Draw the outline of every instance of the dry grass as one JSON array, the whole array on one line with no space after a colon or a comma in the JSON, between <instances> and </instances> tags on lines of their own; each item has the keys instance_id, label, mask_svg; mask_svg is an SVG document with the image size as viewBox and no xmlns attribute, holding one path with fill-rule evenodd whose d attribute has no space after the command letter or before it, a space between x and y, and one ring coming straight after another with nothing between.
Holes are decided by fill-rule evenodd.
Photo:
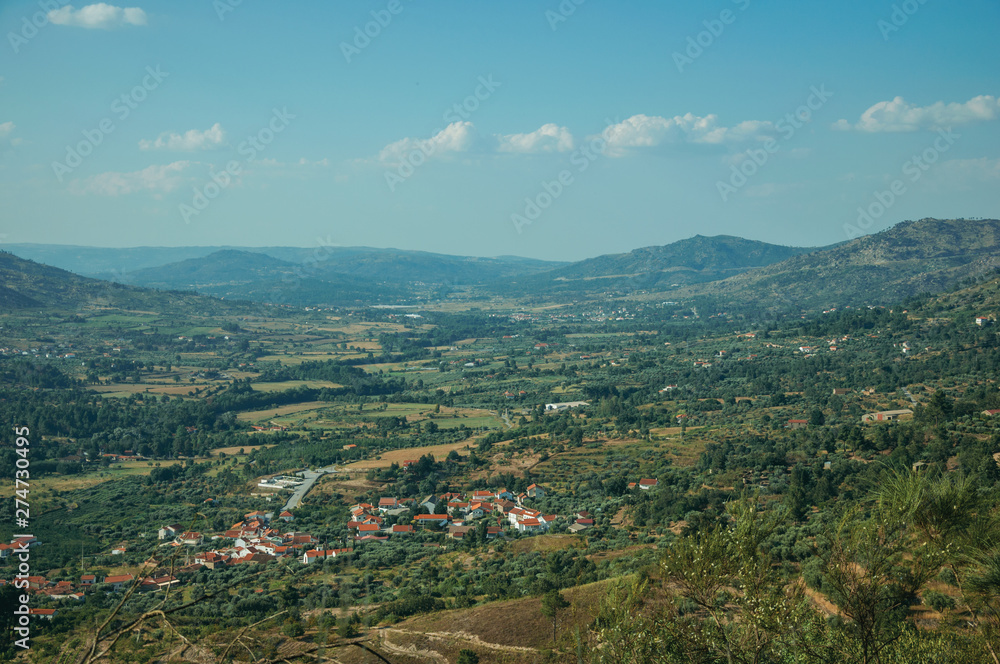
<instances>
[{"instance_id":1,"label":"dry grass","mask_svg":"<svg viewBox=\"0 0 1000 664\"><path fill-rule=\"evenodd\" d=\"M365 459L345 465L344 470L365 470L373 468L387 468L394 463L401 465L406 460L416 460L425 455L430 454L437 460L442 460L453 450L465 455L469 452L465 449L474 445L475 441L471 439L455 443L413 448L407 448L382 452L379 459Z\"/></svg>"},{"instance_id":2,"label":"dry grass","mask_svg":"<svg viewBox=\"0 0 1000 664\"><path fill-rule=\"evenodd\" d=\"M485 651L525 654L525 660L516 659L512 661L535 661L531 651L552 646L552 623L540 613L541 597L493 602L468 609L444 611L405 620L392 630L403 636L408 632L429 637L449 638L464 641L470 647L481 653ZM585 633L596 614L600 603L608 592L610 581L606 580L560 591L572 606L559 614L559 638L569 638L578 626Z\"/></svg>"},{"instance_id":3,"label":"dry grass","mask_svg":"<svg viewBox=\"0 0 1000 664\"><path fill-rule=\"evenodd\" d=\"M326 407L330 407L331 403L315 401L317 402L306 402L262 410L241 413L236 417L240 421L254 421L282 416L307 411L320 409Z\"/></svg>"},{"instance_id":4,"label":"dry grass","mask_svg":"<svg viewBox=\"0 0 1000 664\"><path fill-rule=\"evenodd\" d=\"M551 535L539 535L515 541L511 546L512 551L516 553L545 552L569 549L582 549L586 547L586 541L584 536L568 534L553 534Z\"/></svg>"},{"instance_id":5,"label":"dry grass","mask_svg":"<svg viewBox=\"0 0 1000 664\"><path fill-rule=\"evenodd\" d=\"M252 384L252 388L256 391L263 392L279 392L301 387L305 387L313 389L329 388L330 389L340 388L344 386L330 381L318 380L289 380L291 381L273 382L261 382Z\"/></svg>"}]
</instances>

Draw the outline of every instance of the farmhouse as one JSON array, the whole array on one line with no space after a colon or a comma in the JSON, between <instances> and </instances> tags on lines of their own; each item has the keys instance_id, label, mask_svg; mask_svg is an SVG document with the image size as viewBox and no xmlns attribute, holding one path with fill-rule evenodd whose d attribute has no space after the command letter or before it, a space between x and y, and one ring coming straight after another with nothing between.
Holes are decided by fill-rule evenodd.
<instances>
[{"instance_id":1,"label":"farmhouse","mask_svg":"<svg viewBox=\"0 0 1000 664\"><path fill-rule=\"evenodd\" d=\"M112 586L114 591L120 591L124 585L131 584L134 580L133 575L129 574L109 576L104 579L104 583Z\"/></svg>"},{"instance_id":2,"label":"farmhouse","mask_svg":"<svg viewBox=\"0 0 1000 664\"><path fill-rule=\"evenodd\" d=\"M570 402L550 403L545 405L545 412L559 412L573 408L578 408L588 406L590 403L583 401L578 401L574 402Z\"/></svg>"},{"instance_id":3,"label":"farmhouse","mask_svg":"<svg viewBox=\"0 0 1000 664\"><path fill-rule=\"evenodd\" d=\"M892 421L907 419L913 415L913 411L909 409L901 409L899 410L894 410L871 413L864 414L862 417L862 422L867 423L873 422Z\"/></svg>"},{"instance_id":4,"label":"farmhouse","mask_svg":"<svg viewBox=\"0 0 1000 664\"><path fill-rule=\"evenodd\" d=\"M162 527L158 531L158 538L161 540L168 539L172 539L183 531L183 527L177 524L173 524Z\"/></svg>"}]
</instances>

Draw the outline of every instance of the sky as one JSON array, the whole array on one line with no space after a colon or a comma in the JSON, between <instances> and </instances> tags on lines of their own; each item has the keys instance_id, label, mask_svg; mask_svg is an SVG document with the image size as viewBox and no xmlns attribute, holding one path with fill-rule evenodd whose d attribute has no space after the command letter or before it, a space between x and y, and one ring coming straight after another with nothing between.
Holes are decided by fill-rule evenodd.
<instances>
[{"instance_id":1,"label":"sky","mask_svg":"<svg viewBox=\"0 0 1000 664\"><path fill-rule=\"evenodd\" d=\"M374 246L480 256L512 255L573 261L703 235L733 235L784 245L821 246L882 230L910 218L1000 217L1000 4L994 0L843 0L832 2L573 0L483 2L396 0L257 2L250 0L131 0L122 5L4 0L0 13L0 241L97 246Z\"/></svg>"}]
</instances>

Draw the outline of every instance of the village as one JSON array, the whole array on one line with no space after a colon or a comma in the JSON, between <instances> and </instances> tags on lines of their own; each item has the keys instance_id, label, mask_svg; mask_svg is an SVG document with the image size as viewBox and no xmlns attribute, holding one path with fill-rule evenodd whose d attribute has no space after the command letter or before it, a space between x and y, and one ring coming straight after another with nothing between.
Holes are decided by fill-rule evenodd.
<instances>
[{"instance_id":1,"label":"village","mask_svg":"<svg viewBox=\"0 0 1000 664\"><path fill-rule=\"evenodd\" d=\"M25 591L33 596L50 600L82 601L88 592L149 592L164 591L180 585L197 572L248 564L266 564L279 559L297 560L306 565L353 554L356 546L385 542L391 538L410 537L420 530L436 533L452 541L468 539L471 532L478 531L485 541L547 533L559 519L566 523L565 532L576 535L595 526L594 515L582 510L569 515L546 514L530 507L531 501L546 496L546 490L537 484L532 484L517 496L505 488L477 490L466 493L451 492L428 496L421 500L411 498L379 497L375 503L358 503L349 508L350 516L345 525L350 534L342 543L350 546L331 547L310 533L294 530L291 525L296 520L293 511L286 509L275 516L273 512L251 511L225 531L212 535L190 530L178 523L163 525L156 532L160 547L172 549L153 573L144 576L126 572L106 575L82 574L77 581L63 580L55 581L39 575L27 577ZM18 549L35 547L42 544L36 537L14 539L10 544L0 544L0 559L10 558ZM647 491L657 487L657 479L642 479L628 484L629 489ZM31 616L50 621L58 612L58 608L31 608ZM109 554L112 558L127 553L131 544L124 542L113 548ZM261 481L275 484L293 478L277 477ZM14 581L0 580L0 587Z\"/></svg>"}]
</instances>

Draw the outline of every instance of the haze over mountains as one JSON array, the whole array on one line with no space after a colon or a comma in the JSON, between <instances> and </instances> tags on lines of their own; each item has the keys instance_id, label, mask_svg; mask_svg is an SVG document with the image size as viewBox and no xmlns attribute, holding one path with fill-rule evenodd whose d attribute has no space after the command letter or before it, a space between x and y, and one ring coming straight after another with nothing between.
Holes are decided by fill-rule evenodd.
<instances>
[{"instance_id":1,"label":"haze over mountains","mask_svg":"<svg viewBox=\"0 0 1000 664\"><path fill-rule=\"evenodd\" d=\"M185 247L113 249L48 245L8 245L13 254L106 280L95 281L32 263L30 269L8 254L0 264L5 287L1 304L6 307L38 306L61 301L89 288L108 292L107 280L164 290L195 291L206 295L294 305L338 305L424 303L458 293L467 296L510 296L558 301L592 297L639 295L698 299L720 304L750 304L774 310L854 304L891 304L918 293L943 291L963 279L1000 268L1000 220L925 220L904 222L878 234L820 248L787 247L730 236L698 236L663 246L640 248L626 254L605 255L568 264L513 257L479 258L385 249L326 247L315 249L284 247L258 248Z\"/></svg>"}]
</instances>

